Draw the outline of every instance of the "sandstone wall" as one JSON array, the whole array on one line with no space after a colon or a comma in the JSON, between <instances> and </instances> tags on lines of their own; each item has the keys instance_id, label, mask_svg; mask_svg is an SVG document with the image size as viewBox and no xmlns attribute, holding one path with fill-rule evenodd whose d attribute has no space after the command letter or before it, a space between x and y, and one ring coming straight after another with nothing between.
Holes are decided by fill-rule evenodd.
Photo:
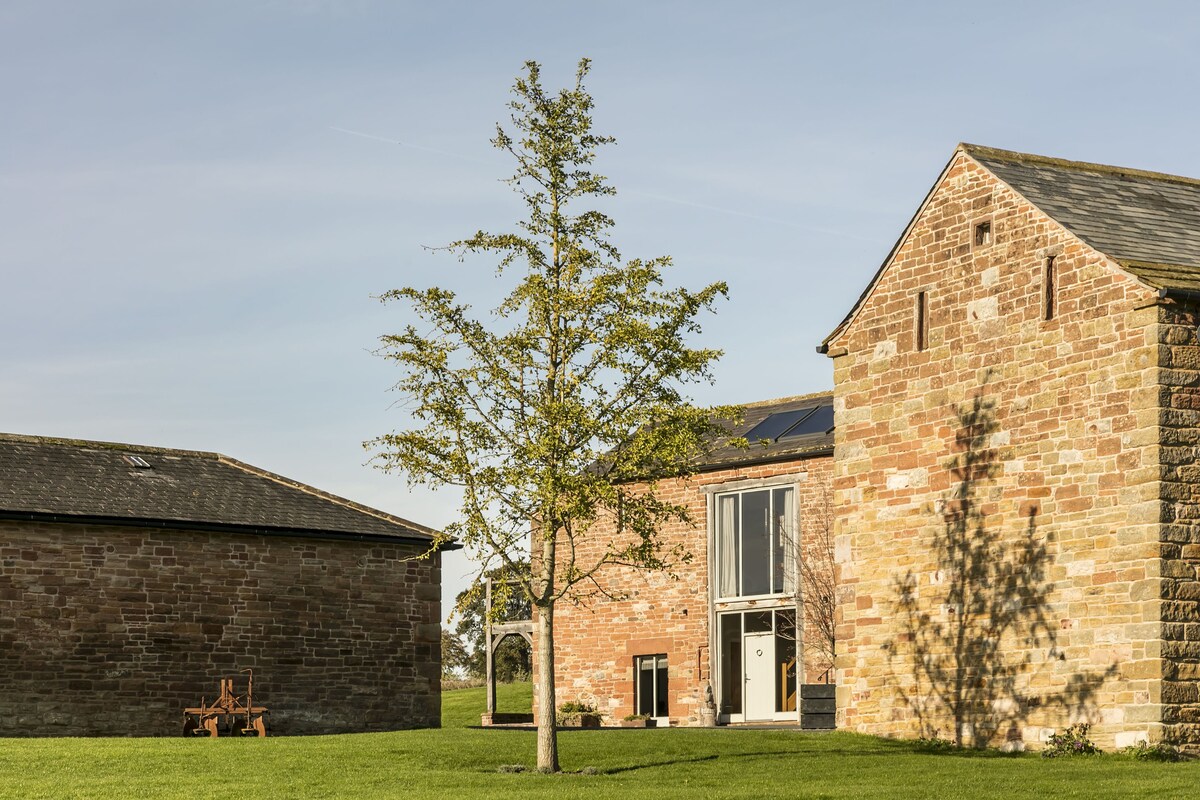
<instances>
[{"instance_id":1,"label":"sandstone wall","mask_svg":"<svg viewBox=\"0 0 1200 800\"><path fill-rule=\"evenodd\" d=\"M1163 544L1162 584L1163 656L1163 679L1161 695L1167 738L1180 743L1200 746L1200 563L1200 418L1200 345L1197 340L1200 311L1195 305L1177 306L1171 305L1161 308L1159 337L1160 379L1162 387L1160 416L1162 452Z\"/></svg>"},{"instance_id":2,"label":"sandstone wall","mask_svg":"<svg viewBox=\"0 0 1200 800\"><path fill-rule=\"evenodd\" d=\"M180 735L183 708L215 699L220 677L237 675L236 689L242 692L241 668L254 669L256 702L269 707L268 723L271 734L339 733L440 725L440 558L408 560L420 551L410 544L382 544L170 530L3 522L0 526L0 736Z\"/></svg>"},{"instance_id":3,"label":"sandstone wall","mask_svg":"<svg viewBox=\"0 0 1200 800\"><path fill-rule=\"evenodd\" d=\"M657 492L666 501L687 505L695 525L676 524L662 532L666 547L682 544L694 559L676 569L677 581L667 574L614 567L598 575L600 586L621 597L612 600L598 595L578 604L563 602L556 608L557 702L579 701L593 704L613 722L634 711L634 656L666 653L668 660L670 718L673 725L693 725L699 723L705 687L710 680L709 629L709 538L705 489L732 482L803 474L799 487L803 541L811 541L814 526L820 525L832 468L829 456L808 459L707 472L685 480L664 481ZM610 531L598 528L589 539L598 544L581 552L581 564L596 556ZM811 658L807 668L814 677L825 669L818 658Z\"/></svg>"},{"instance_id":4,"label":"sandstone wall","mask_svg":"<svg viewBox=\"0 0 1200 800\"><path fill-rule=\"evenodd\" d=\"M961 154L936 190L891 264L851 324L830 346L835 362L836 455L835 492L842 601L838 674L839 727L882 735L955 734L954 696L967 699L966 734L1013 747L1032 745L1072 721L1090 721L1096 741L1106 748L1163 735L1160 644L1158 321L1153 295ZM966 547L990 546L992 566L1031 562L1005 574L1022 585L986 586L994 567L984 565L962 596L963 570L946 559L947 515L959 507L961 486L946 466L956 454L956 410L978 398L994 407L994 429L981 444L994 460L995 472L972 487L983 527L965 539ZM1054 256L1057 275L1054 319L1043 319L1043 276L1047 256ZM1009 620L993 642L987 624L963 611L985 602ZM927 348L918 351L915 340L917 292L927 294ZM968 687L953 685L956 641L979 646L958 659L969 667ZM974 226L984 219L991 223L991 243L974 246ZM941 665L940 680L917 665L922 657Z\"/></svg>"}]
</instances>

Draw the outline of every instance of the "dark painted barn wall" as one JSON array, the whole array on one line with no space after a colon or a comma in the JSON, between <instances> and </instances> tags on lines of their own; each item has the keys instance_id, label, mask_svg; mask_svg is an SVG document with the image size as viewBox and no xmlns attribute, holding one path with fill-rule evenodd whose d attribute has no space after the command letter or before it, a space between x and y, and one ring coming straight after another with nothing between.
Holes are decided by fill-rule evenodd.
<instances>
[{"instance_id":1,"label":"dark painted barn wall","mask_svg":"<svg viewBox=\"0 0 1200 800\"><path fill-rule=\"evenodd\" d=\"M420 546L139 528L0 522L0 736L61 736L74 735L157 736L180 734L183 708L216 698L220 678L251 667L255 676L255 703L267 706L270 734L336 733L439 726L440 707L440 556L417 560Z\"/></svg>"}]
</instances>

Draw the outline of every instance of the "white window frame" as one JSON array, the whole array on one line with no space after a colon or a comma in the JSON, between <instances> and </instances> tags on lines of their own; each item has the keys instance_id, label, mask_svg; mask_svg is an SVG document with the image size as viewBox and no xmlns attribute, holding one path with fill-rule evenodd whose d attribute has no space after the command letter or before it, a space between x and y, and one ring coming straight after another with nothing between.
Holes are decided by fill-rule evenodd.
<instances>
[{"instance_id":1,"label":"white window frame","mask_svg":"<svg viewBox=\"0 0 1200 800\"><path fill-rule=\"evenodd\" d=\"M660 716L656 713L649 715L660 725L669 725L670 711L669 685L670 681L670 663L668 655L664 653L638 655L634 657L634 707L635 713L639 713L642 698L641 679L642 664L646 661L652 661L652 694L651 705L657 712L657 705L656 701L660 690L658 676L660 661L666 669L668 685L662 690L666 692L665 701L667 714Z\"/></svg>"},{"instance_id":2,"label":"white window frame","mask_svg":"<svg viewBox=\"0 0 1200 800\"><path fill-rule=\"evenodd\" d=\"M799 488L796 482L783 481L713 492L711 496L711 551L714 555L712 562L712 595L715 602L726 603L789 597L795 593L783 590L754 595L735 594L726 596L721 594L719 578L724 554L720 545L720 507L722 498L738 495L738 539L736 573L739 590L742 582L742 556L744 550L740 520L742 496L759 492L766 492L773 511L774 492L783 488L791 491L791 530L784 534L794 548L798 546L797 534L799 521ZM774 576L774 547L772 542L769 552L768 574ZM792 582L798 580L798 575L792 575Z\"/></svg>"}]
</instances>

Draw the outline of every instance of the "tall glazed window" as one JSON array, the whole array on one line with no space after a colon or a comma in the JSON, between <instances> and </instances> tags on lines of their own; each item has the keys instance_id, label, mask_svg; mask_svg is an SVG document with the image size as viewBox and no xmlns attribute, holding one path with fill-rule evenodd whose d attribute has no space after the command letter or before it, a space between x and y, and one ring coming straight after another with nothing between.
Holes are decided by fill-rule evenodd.
<instances>
[{"instance_id":1,"label":"tall glazed window","mask_svg":"<svg viewBox=\"0 0 1200 800\"><path fill-rule=\"evenodd\" d=\"M750 597L791 594L796 573L794 531L794 490L790 487L780 487L717 495L715 512L717 564L716 571L718 598Z\"/></svg>"}]
</instances>

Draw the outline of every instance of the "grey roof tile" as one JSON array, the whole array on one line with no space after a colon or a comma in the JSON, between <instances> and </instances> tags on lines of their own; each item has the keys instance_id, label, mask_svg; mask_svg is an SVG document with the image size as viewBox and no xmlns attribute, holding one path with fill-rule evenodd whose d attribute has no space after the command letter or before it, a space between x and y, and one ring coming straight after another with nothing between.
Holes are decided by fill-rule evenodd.
<instances>
[{"instance_id":1,"label":"grey roof tile","mask_svg":"<svg viewBox=\"0 0 1200 800\"><path fill-rule=\"evenodd\" d=\"M834 431L819 433L767 442L750 442L748 447L739 447L732 443L744 437L770 415L801 409L832 405L833 393L818 393L752 403L743 406L743 418L739 424L729 426L729 436L715 443L713 450L697 467L701 472L750 464L806 458L833 454Z\"/></svg>"},{"instance_id":2,"label":"grey roof tile","mask_svg":"<svg viewBox=\"0 0 1200 800\"><path fill-rule=\"evenodd\" d=\"M1138 170L1063 160L972 145L961 145L965 152L1060 224L1155 288L1195 288L1200 280L1200 180Z\"/></svg>"},{"instance_id":3,"label":"grey roof tile","mask_svg":"<svg viewBox=\"0 0 1200 800\"><path fill-rule=\"evenodd\" d=\"M121 520L307 533L431 540L436 532L421 525L357 504L216 453L177 450L113 443L0 434L0 515ZM137 467L127 458L141 457L150 467Z\"/></svg>"}]
</instances>

